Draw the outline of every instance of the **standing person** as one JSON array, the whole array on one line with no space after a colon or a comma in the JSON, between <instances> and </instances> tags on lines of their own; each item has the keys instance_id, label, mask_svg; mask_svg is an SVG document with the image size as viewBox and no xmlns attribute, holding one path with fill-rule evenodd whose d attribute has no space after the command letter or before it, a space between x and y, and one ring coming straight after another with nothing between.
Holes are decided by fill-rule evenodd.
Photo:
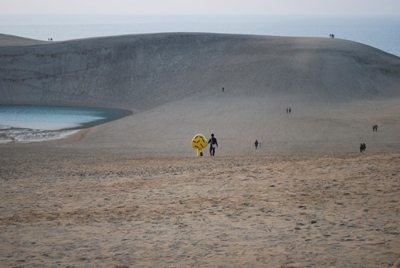
<instances>
[{"instance_id":1,"label":"standing person","mask_svg":"<svg viewBox=\"0 0 400 268\"><path fill-rule=\"evenodd\" d=\"M255 149L259 148L258 147L258 143L259 144L257 139L256 138L255 145Z\"/></svg>"},{"instance_id":2,"label":"standing person","mask_svg":"<svg viewBox=\"0 0 400 268\"><path fill-rule=\"evenodd\" d=\"M366 148L366 144L365 143L361 143L360 146L360 151L362 154L363 150L364 152Z\"/></svg>"},{"instance_id":3,"label":"standing person","mask_svg":"<svg viewBox=\"0 0 400 268\"><path fill-rule=\"evenodd\" d=\"M218 143L216 137L215 139L214 134L211 134L211 137L208 142L210 145L210 156L214 156L215 154L215 148L218 147Z\"/></svg>"}]
</instances>

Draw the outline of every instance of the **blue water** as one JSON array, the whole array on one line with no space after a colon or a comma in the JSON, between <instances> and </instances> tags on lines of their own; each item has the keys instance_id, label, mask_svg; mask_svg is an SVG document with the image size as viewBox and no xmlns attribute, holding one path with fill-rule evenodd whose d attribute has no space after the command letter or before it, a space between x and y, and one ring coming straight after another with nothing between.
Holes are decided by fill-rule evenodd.
<instances>
[{"instance_id":1,"label":"blue water","mask_svg":"<svg viewBox=\"0 0 400 268\"><path fill-rule=\"evenodd\" d=\"M130 111L115 109L92 108L74 107L63 107L41 106L0 106L0 129L23 128L45 130L64 130L79 129L112 121L131 114Z\"/></svg>"},{"instance_id":2,"label":"blue water","mask_svg":"<svg viewBox=\"0 0 400 268\"><path fill-rule=\"evenodd\" d=\"M118 15L0 15L0 33L14 35L41 40L47 40L51 38L56 41L93 37L117 35L168 32L199 32L264 35L287 36L328 37L332 33L337 38L360 42L377 48L400 57L400 17L318 17L284 16L226 16L209 15L205 16L158 16Z\"/></svg>"}]
</instances>

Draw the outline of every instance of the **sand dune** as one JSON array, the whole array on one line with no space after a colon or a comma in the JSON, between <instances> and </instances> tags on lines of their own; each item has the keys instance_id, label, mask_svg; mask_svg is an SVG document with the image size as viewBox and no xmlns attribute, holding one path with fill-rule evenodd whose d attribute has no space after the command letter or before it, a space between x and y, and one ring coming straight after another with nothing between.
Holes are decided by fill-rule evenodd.
<instances>
[{"instance_id":1,"label":"sand dune","mask_svg":"<svg viewBox=\"0 0 400 268\"><path fill-rule=\"evenodd\" d=\"M135 111L141 111L201 92L212 93L224 87L233 94L267 98L274 96L290 96L303 101L331 102L394 97L399 97L398 85L400 72L399 58L367 46L344 40L321 38L301 38L206 34L152 34L96 38L38 44L31 40L1 35L0 43L10 44L13 39L16 44L27 42L25 46L1 46L1 104L22 103L103 106L131 109Z\"/></svg>"},{"instance_id":2,"label":"sand dune","mask_svg":"<svg viewBox=\"0 0 400 268\"><path fill-rule=\"evenodd\" d=\"M182 34L178 33L122 36L86 39L19 46L0 46L0 104L72 105L123 108L133 111L134 115L112 123L93 128L81 142L51 146L90 148L135 151L138 156L189 156L193 154L190 144L191 138L199 132L207 136L214 132L221 141L220 153L224 155L254 154L251 145L258 138L266 147L263 153L356 152L360 142L367 143L372 151L398 151L400 136L398 111L400 91L400 59L371 47L344 40L325 38L300 38L210 34ZM379 134L371 132L373 123L380 126ZM291 107L294 112L288 116L285 112L286 107ZM2 36L7 42L17 37Z\"/></svg>"},{"instance_id":3,"label":"sand dune","mask_svg":"<svg viewBox=\"0 0 400 268\"><path fill-rule=\"evenodd\" d=\"M0 144L0 267L42 267L63 266L88 267L313 267L400 267L399 235L400 125L400 59L371 47L344 40L321 38L302 38L207 34L154 34L85 39L62 42L44 42L0 35L0 104L71 105L122 108L133 111L133 115L89 129L65 140L25 144ZM189 142L198 132L208 136L214 132L219 143L215 157L197 157ZM361 141L368 145L364 153L358 152ZM262 143L261 148L254 150L255 139ZM372 131L373 124L379 124L378 132ZM290 106L293 113L285 113Z\"/></svg>"}]
</instances>

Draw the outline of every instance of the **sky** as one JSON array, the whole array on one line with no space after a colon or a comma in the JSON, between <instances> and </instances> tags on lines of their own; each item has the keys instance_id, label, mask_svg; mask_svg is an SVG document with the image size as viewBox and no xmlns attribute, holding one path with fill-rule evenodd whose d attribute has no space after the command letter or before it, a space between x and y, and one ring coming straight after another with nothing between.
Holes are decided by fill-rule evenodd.
<instances>
[{"instance_id":1,"label":"sky","mask_svg":"<svg viewBox=\"0 0 400 268\"><path fill-rule=\"evenodd\" d=\"M324 16L333 15L383 15L400 16L400 0L70 0L66 1L48 0L0 0L0 14L93 14L144 14L164 15L213 14L229 15L242 14L250 15L255 14L288 15L320 15Z\"/></svg>"}]
</instances>

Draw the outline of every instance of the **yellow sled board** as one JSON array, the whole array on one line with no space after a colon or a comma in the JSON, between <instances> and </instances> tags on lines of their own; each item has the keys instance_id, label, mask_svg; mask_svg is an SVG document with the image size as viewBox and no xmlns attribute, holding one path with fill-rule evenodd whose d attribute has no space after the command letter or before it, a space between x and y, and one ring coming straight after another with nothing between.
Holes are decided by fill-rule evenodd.
<instances>
[{"instance_id":1,"label":"yellow sled board","mask_svg":"<svg viewBox=\"0 0 400 268\"><path fill-rule=\"evenodd\" d=\"M197 134L192 140L192 147L196 149L197 149L197 156L200 156L202 151L202 149L206 148L208 144L208 142L204 135L200 134Z\"/></svg>"},{"instance_id":2,"label":"yellow sled board","mask_svg":"<svg viewBox=\"0 0 400 268\"><path fill-rule=\"evenodd\" d=\"M207 139L201 134L197 134L192 140L192 147L198 149L202 150L203 149L207 147L208 143Z\"/></svg>"}]
</instances>

